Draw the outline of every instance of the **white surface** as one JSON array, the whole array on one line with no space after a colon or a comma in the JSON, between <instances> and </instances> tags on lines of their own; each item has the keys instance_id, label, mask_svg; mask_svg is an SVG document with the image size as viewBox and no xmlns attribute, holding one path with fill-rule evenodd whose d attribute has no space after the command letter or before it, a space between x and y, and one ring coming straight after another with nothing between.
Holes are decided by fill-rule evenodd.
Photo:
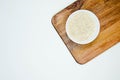
<instances>
[{"instance_id":1,"label":"white surface","mask_svg":"<svg viewBox=\"0 0 120 80\"><path fill-rule=\"evenodd\" d=\"M119 55L120 49L120 43L108 50L88 63L84 65L80 65L76 63L69 52L60 38L51 24L51 19L53 15L65 7L73 2L73 0L42 0L44 1L38 0L0 0L0 80L120 80L120 53Z\"/></svg>"},{"instance_id":2,"label":"white surface","mask_svg":"<svg viewBox=\"0 0 120 80\"><path fill-rule=\"evenodd\" d=\"M97 16L92 12L88 10L78 10L74 12L68 17L66 24L66 32L68 36L72 41L77 43L80 44L87 44L91 42L96 39L96 38L98 35L100 31L100 24Z\"/></svg>"}]
</instances>

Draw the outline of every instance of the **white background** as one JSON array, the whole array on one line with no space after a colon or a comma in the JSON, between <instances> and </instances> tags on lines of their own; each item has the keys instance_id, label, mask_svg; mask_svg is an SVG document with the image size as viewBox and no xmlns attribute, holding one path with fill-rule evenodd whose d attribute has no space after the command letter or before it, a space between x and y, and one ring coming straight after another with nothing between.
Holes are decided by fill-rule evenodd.
<instances>
[{"instance_id":1,"label":"white background","mask_svg":"<svg viewBox=\"0 0 120 80\"><path fill-rule=\"evenodd\" d=\"M67 6L73 2L75 1L73 0L0 0L0 80L120 80L120 43L111 48L91 61L87 63L84 65L80 65L76 63L64 44L56 32L51 23L51 19L53 15Z\"/></svg>"}]
</instances>

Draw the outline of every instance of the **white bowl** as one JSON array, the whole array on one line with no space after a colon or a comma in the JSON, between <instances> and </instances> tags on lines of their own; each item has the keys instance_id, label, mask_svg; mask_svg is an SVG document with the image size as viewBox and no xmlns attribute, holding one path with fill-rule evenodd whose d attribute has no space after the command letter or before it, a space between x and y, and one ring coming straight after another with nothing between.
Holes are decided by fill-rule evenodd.
<instances>
[{"instance_id":1,"label":"white bowl","mask_svg":"<svg viewBox=\"0 0 120 80\"><path fill-rule=\"evenodd\" d=\"M96 38L98 35L100 31L100 23L97 17L93 12L86 10L78 10L74 12L68 17L66 24L66 32L69 38L74 42L80 44L87 44L91 42L96 39Z\"/></svg>"}]
</instances>

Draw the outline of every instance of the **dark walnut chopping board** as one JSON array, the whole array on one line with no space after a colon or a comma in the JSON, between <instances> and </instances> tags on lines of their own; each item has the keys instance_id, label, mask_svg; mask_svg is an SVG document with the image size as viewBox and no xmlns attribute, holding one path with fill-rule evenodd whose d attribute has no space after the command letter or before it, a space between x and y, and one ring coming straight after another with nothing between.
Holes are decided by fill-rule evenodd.
<instances>
[{"instance_id":1,"label":"dark walnut chopping board","mask_svg":"<svg viewBox=\"0 0 120 80\"><path fill-rule=\"evenodd\" d=\"M119 42L120 42L120 0L78 0L76 1L61 11L56 14L52 19L52 23L57 32L63 41L74 58L78 63L83 64L89 61L103 52ZM88 44L83 45L77 44L71 41L68 37L66 33L65 27L66 23L67 20L70 14L77 10L79 10L82 9L89 10L96 14L100 21L100 32L97 38L92 42Z\"/></svg>"}]
</instances>

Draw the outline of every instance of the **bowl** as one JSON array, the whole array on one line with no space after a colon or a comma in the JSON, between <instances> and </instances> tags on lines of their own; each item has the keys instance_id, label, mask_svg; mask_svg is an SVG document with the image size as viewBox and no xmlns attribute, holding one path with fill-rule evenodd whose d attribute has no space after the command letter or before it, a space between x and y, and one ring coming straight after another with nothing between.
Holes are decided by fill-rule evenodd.
<instances>
[{"instance_id":1,"label":"bowl","mask_svg":"<svg viewBox=\"0 0 120 80\"><path fill-rule=\"evenodd\" d=\"M74 12L68 17L68 18L66 22L66 29L65 27L67 35L69 38L71 40L76 43L81 44L87 44L95 40L97 37L100 31L100 23L98 18L92 11L86 10L78 10Z\"/></svg>"}]
</instances>

